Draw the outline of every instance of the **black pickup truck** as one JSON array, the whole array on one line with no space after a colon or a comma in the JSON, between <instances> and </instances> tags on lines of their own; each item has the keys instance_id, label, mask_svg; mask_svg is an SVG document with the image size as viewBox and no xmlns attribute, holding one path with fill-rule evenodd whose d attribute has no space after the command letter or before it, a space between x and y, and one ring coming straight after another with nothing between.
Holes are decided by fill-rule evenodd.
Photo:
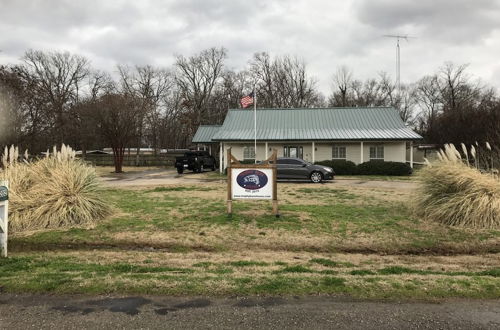
<instances>
[{"instance_id":1,"label":"black pickup truck","mask_svg":"<svg viewBox=\"0 0 500 330\"><path fill-rule=\"evenodd\" d=\"M216 161L214 157L210 155L207 151L187 151L184 155L180 157L176 157L175 166L177 169L177 173L182 174L186 170L191 170L194 172L201 172L205 169L209 169L213 171L216 169Z\"/></svg>"}]
</instances>

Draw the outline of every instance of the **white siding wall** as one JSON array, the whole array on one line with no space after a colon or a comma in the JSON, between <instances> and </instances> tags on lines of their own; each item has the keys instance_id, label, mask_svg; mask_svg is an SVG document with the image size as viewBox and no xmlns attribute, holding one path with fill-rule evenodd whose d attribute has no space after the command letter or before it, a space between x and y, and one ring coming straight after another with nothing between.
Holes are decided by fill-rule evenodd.
<instances>
[{"instance_id":1,"label":"white siding wall","mask_svg":"<svg viewBox=\"0 0 500 330\"><path fill-rule=\"evenodd\" d=\"M384 145L384 161L406 162L406 141L396 141L394 142L387 142L376 144L378 143L365 143L364 156L365 161L369 161L369 147L375 145Z\"/></svg>"},{"instance_id":2,"label":"white siding wall","mask_svg":"<svg viewBox=\"0 0 500 330\"><path fill-rule=\"evenodd\" d=\"M355 163L360 163L360 142L352 142L347 143L343 142L329 142L327 143L321 142L316 144L316 148L317 148L315 160L317 161L328 160L332 160L332 147L335 145L342 146L346 146L346 159Z\"/></svg>"},{"instance_id":3,"label":"white siding wall","mask_svg":"<svg viewBox=\"0 0 500 330\"><path fill-rule=\"evenodd\" d=\"M346 147L346 159L359 165L361 158L361 146L360 142L317 142L316 145L317 150L315 156L315 161L328 160L332 160L332 147L335 145ZM377 145L384 145L384 161L406 162L406 141L395 141L393 142L384 142L378 143L368 142L364 142L363 155L363 161L365 162L370 160L369 153L370 146Z\"/></svg>"},{"instance_id":4,"label":"white siding wall","mask_svg":"<svg viewBox=\"0 0 500 330\"><path fill-rule=\"evenodd\" d=\"M346 159L357 164L360 162L360 142L316 142L315 161L328 160L332 160L332 145L346 146ZM363 157L365 162L370 160L369 155L369 147L375 145L384 145L384 161L406 162L406 141L395 141L393 142L382 142L378 143L372 142L364 142ZM269 142L268 145L268 157L272 154L272 149L276 149L278 157L283 157L283 146L303 146L303 158L307 161L312 161L312 142L291 142ZM224 159L227 155L227 149L231 147L233 156L240 160L243 160L243 146L253 146L253 143L224 143ZM265 160L265 143L257 142L257 160ZM225 167L227 167L227 160L225 159Z\"/></svg>"},{"instance_id":5,"label":"white siding wall","mask_svg":"<svg viewBox=\"0 0 500 330\"><path fill-rule=\"evenodd\" d=\"M225 167L227 167L227 151L230 147L231 149L232 155L239 160L243 160L243 148L246 146L254 146L254 143L224 143L224 147ZM265 158L265 143L258 142L257 145L257 155L256 153L257 160L264 160ZM268 156L270 156L270 152L268 152Z\"/></svg>"}]
</instances>

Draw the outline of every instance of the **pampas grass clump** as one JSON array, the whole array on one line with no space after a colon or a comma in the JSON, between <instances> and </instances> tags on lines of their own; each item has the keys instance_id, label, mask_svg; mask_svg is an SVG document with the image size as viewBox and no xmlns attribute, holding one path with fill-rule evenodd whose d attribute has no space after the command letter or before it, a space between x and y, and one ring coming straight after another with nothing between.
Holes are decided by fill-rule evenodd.
<instances>
[{"instance_id":1,"label":"pampas grass clump","mask_svg":"<svg viewBox=\"0 0 500 330\"><path fill-rule=\"evenodd\" d=\"M459 152L451 145L446 145L444 150L438 153L439 161L429 164L419 172L422 185L417 195L415 211L419 216L448 225L472 228L500 228L500 181L495 177L489 174L484 174L475 168L468 165L468 160L464 163Z\"/></svg>"},{"instance_id":2,"label":"pampas grass clump","mask_svg":"<svg viewBox=\"0 0 500 330\"><path fill-rule=\"evenodd\" d=\"M18 160L19 154L16 148L11 147L2 157L4 169L0 171L0 180L9 180L10 192L9 215L9 228L15 232L48 228L87 227L91 226L110 213L110 208L99 193L99 184L95 170L81 161L75 158L75 152L69 147L63 145L59 152L55 147L52 153L47 152L45 158L32 162Z\"/></svg>"}]
</instances>

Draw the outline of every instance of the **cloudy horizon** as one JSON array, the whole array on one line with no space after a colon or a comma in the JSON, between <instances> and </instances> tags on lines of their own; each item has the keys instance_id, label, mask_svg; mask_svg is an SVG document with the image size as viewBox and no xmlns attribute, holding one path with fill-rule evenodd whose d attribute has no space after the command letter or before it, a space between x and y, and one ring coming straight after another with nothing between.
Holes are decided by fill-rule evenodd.
<instances>
[{"instance_id":1,"label":"cloudy horizon","mask_svg":"<svg viewBox=\"0 0 500 330\"><path fill-rule=\"evenodd\" d=\"M447 60L459 64L469 64L468 73L477 79L498 89L500 85L500 42L500 2L491 0L465 1L436 1L384 0L380 1L358 0L348 2L311 0L307 1L233 1L229 2L213 0L199 1L148 1L134 2L125 0L101 2L93 0L83 2L51 0L46 1L26 0L14 1L0 0L0 64L15 64L27 49L67 51L87 57L95 68L113 72L117 64L169 66L174 63L176 53L188 56L210 47L225 47L228 51L227 67L236 70L244 69L255 52L265 51L273 56L288 54L305 59L310 75L316 78L320 91L327 95L330 91L331 78L338 66L345 65L352 69L357 79L376 77L381 72L386 72L393 78L395 71L395 40L382 37L387 34L407 34L417 38L401 41L401 82L410 82L437 71Z\"/></svg>"}]
</instances>

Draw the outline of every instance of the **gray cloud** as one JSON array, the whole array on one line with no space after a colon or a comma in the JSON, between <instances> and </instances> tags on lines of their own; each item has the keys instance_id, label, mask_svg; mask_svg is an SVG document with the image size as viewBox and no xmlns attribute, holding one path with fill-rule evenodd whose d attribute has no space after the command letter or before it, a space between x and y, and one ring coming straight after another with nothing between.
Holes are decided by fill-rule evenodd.
<instances>
[{"instance_id":1,"label":"gray cloud","mask_svg":"<svg viewBox=\"0 0 500 330\"><path fill-rule=\"evenodd\" d=\"M443 0L439 1L431 0L401 0L397 1L391 0L374 1L366 0L357 0L354 5L356 14L361 22L381 30L402 33L418 33L423 37L439 38L441 42L450 43L474 43L486 36L499 27L500 7L500 2L493 0Z\"/></svg>"},{"instance_id":2,"label":"gray cloud","mask_svg":"<svg viewBox=\"0 0 500 330\"><path fill-rule=\"evenodd\" d=\"M476 1L384 0L380 1L356 0L352 2L319 0L275 1L258 0L250 2L242 0L227 1L219 0L136 1L126 0L111 1L33 0L0 0L0 64L15 62L26 49L65 50L86 55L98 69L114 71L117 63L167 65L173 64L175 54L189 55L212 46L224 46L229 50L228 67L240 70L246 66L253 53L266 50L272 54L293 54L305 59L323 92L329 92L330 79L337 65L349 65L354 71L357 78L375 77L379 71L394 72L394 42L381 36L387 33L406 33L415 35L419 38L402 44L402 81L413 80L434 71L445 61L450 60L459 63L470 63L471 73L489 83L500 84L497 77L500 67L497 56L500 51L500 11L498 1L480 0Z\"/></svg>"}]
</instances>

